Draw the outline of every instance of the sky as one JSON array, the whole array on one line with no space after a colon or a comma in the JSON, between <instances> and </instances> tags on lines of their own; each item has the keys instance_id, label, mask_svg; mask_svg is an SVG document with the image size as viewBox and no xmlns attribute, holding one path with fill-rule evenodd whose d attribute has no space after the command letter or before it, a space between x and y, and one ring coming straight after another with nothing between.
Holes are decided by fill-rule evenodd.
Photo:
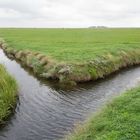
<instances>
[{"instance_id":1,"label":"sky","mask_svg":"<svg viewBox=\"0 0 140 140\"><path fill-rule=\"evenodd\" d=\"M56 28L60 28L67 27L74 28L80 27L78 28L93 26L97 26L120 27L140 27L140 0L0 0L0 27L32 27L36 28L37 27Z\"/></svg>"}]
</instances>

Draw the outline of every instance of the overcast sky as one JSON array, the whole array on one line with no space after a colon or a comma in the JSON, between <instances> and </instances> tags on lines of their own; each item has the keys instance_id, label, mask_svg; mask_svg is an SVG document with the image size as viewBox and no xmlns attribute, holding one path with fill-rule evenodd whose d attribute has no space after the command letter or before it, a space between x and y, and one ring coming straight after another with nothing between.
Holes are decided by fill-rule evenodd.
<instances>
[{"instance_id":1,"label":"overcast sky","mask_svg":"<svg viewBox=\"0 0 140 140\"><path fill-rule=\"evenodd\" d=\"M99 26L104 25L102 26L123 27L140 27L140 0L0 0L0 27L83 27L94 26L98 25Z\"/></svg>"}]
</instances>

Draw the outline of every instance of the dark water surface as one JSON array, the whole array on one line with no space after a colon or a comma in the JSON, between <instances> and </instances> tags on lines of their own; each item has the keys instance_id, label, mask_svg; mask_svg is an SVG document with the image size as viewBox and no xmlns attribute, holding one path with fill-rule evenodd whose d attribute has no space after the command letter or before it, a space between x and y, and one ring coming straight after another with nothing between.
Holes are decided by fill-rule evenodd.
<instances>
[{"instance_id":1,"label":"dark water surface","mask_svg":"<svg viewBox=\"0 0 140 140\"><path fill-rule=\"evenodd\" d=\"M16 108L15 113L10 119L7 124L4 128L0 129L0 140L56 140L63 137L70 131L71 131L75 124L84 120L92 113L98 110L108 100L112 97L117 95L125 90L133 87L137 84L140 79L140 67L136 67L132 69L125 70L117 74L113 75L109 78L102 80L97 81L99 82L92 82L87 84L83 84L79 86L72 90L64 90L57 88L49 83L46 83L36 78L27 72L16 62L11 60L6 57L2 50L0 50L0 63L4 64L8 71L14 76L17 81L19 85L19 101Z\"/></svg>"}]
</instances>

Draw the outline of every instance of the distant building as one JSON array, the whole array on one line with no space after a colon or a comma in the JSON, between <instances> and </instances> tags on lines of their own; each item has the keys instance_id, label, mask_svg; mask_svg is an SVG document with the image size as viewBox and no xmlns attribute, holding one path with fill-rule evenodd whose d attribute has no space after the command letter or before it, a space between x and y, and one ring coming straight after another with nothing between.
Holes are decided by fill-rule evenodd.
<instances>
[{"instance_id":1,"label":"distant building","mask_svg":"<svg viewBox=\"0 0 140 140\"><path fill-rule=\"evenodd\" d=\"M103 26L91 26L88 28L99 29L104 29L109 27Z\"/></svg>"}]
</instances>

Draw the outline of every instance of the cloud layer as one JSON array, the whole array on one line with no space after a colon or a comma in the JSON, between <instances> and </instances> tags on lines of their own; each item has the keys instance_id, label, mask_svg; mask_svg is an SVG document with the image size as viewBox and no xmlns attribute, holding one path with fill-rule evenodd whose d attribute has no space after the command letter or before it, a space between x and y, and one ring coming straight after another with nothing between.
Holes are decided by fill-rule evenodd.
<instances>
[{"instance_id":1,"label":"cloud layer","mask_svg":"<svg viewBox=\"0 0 140 140\"><path fill-rule=\"evenodd\" d=\"M123 27L140 27L140 0L85 0L26 0L22 1L18 0L0 0L0 26L3 27L85 27L97 25L99 26L104 25L102 26Z\"/></svg>"}]
</instances>

